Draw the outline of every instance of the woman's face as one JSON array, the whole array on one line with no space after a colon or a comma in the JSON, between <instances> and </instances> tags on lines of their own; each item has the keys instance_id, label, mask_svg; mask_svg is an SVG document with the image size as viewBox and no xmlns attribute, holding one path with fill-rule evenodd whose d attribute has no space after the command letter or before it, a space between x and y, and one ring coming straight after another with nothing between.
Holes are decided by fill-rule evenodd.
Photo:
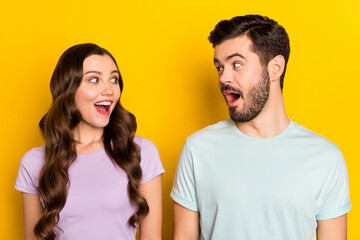
<instances>
[{"instance_id":1,"label":"woman's face","mask_svg":"<svg viewBox=\"0 0 360 240\"><path fill-rule=\"evenodd\" d=\"M84 60L83 65L83 76L82 81L75 95L75 103L77 108L80 112L82 119L80 124L84 124L94 128L104 128L109 122L111 114L120 97L119 72L113 60L107 55L91 55Z\"/></svg>"}]
</instances>

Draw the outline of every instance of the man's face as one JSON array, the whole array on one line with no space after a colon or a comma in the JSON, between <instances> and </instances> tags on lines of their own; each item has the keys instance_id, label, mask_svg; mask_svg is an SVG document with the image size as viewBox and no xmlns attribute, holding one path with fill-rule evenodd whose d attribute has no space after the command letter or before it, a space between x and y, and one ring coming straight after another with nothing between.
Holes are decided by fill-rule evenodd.
<instances>
[{"instance_id":1,"label":"man's face","mask_svg":"<svg viewBox=\"0 0 360 240\"><path fill-rule=\"evenodd\" d=\"M222 94L223 94L228 105L231 119L237 122L248 122L255 118L263 109L268 99L270 86L269 77L267 69L262 67L260 60L257 54L251 51L252 41L246 36L241 36L227 40L215 47L214 63L218 71L219 84Z\"/></svg>"}]
</instances>

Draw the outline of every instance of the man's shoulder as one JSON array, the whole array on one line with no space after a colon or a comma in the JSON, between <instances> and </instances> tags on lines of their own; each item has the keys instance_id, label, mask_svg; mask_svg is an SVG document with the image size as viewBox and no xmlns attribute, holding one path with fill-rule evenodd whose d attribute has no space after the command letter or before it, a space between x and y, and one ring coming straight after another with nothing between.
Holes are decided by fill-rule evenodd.
<instances>
[{"instance_id":1,"label":"man's shoulder","mask_svg":"<svg viewBox=\"0 0 360 240\"><path fill-rule=\"evenodd\" d=\"M295 123L295 127L293 133L288 137L292 138L291 137L298 139L300 141L302 141L308 145L311 145L331 151L339 151L339 147L334 143L328 139L314 131L310 130L303 126L299 124Z\"/></svg>"},{"instance_id":2,"label":"man's shoulder","mask_svg":"<svg viewBox=\"0 0 360 240\"><path fill-rule=\"evenodd\" d=\"M232 122L229 118L228 120L220 121L214 124L209 125L195 132L189 136L187 138L187 142L196 142L200 141L214 137L216 138L217 137L222 136L228 133L232 130L231 129Z\"/></svg>"}]
</instances>

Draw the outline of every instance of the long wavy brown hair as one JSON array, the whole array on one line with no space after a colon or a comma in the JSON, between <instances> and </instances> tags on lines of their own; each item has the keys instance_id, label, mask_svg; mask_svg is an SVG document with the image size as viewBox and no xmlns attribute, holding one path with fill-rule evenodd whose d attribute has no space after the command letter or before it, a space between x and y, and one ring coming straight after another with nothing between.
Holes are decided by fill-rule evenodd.
<instances>
[{"instance_id":1,"label":"long wavy brown hair","mask_svg":"<svg viewBox=\"0 0 360 240\"><path fill-rule=\"evenodd\" d=\"M59 215L66 202L67 196L67 190L70 184L68 170L71 165L77 157L76 146L76 142L73 137L73 129L78 125L82 118L80 113L76 107L74 99L75 94L83 78L83 63L85 59L91 55L107 55L111 57L118 69L116 61L108 51L94 44L88 43L73 46L66 50L62 55L59 60L51 78L50 87L53 100L51 107L41 120L39 124L45 143L45 161L40 174L39 181L39 190L44 209L42 216L34 228L34 232L37 239L42 240L50 240L55 239L56 235L54 228L58 227ZM140 163L141 160L139 147L134 141L137 125L135 116L123 108L119 101L116 105L111 115L109 123L104 129L103 136L103 142L105 150L109 157L128 174L128 196L132 204L137 207L137 211L132 215L128 221L129 225L134 227L148 214L149 210L147 202L139 193L139 186L142 174ZM120 90L123 91L123 83L120 75L119 80Z\"/></svg>"}]
</instances>

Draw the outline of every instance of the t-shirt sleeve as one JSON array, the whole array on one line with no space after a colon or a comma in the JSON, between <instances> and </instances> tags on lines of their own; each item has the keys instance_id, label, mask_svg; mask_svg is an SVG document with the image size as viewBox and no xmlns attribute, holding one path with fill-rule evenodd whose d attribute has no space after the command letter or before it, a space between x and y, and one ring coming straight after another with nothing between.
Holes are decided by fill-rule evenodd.
<instances>
[{"instance_id":1,"label":"t-shirt sleeve","mask_svg":"<svg viewBox=\"0 0 360 240\"><path fill-rule=\"evenodd\" d=\"M172 190L170 194L174 201L184 207L188 209L193 211L198 212L198 207L197 202L195 182L193 160L191 152L188 148L186 141L183 147L178 161L177 168L174 181Z\"/></svg>"},{"instance_id":2,"label":"t-shirt sleeve","mask_svg":"<svg viewBox=\"0 0 360 240\"><path fill-rule=\"evenodd\" d=\"M36 151L32 150L28 151L22 158L20 162L20 165L15 185L15 189L19 190L19 191L31 194L39 194L38 188L38 184L39 176L41 170L42 164L41 159L37 159L38 157Z\"/></svg>"},{"instance_id":3,"label":"t-shirt sleeve","mask_svg":"<svg viewBox=\"0 0 360 240\"><path fill-rule=\"evenodd\" d=\"M349 196L349 187L348 176L345 161L342 154L339 149L336 163L331 170L328 175L327 181L325 184L322 200L323 199L320 211L317 216L316 215L317 220L325 220L338 217L343 215L350 211L352 207Z\"/></svg>"},{"instance_id":4,"label":"t-shirt sleeve","mask_svg":"<svg viewBox=\"0 0 360 240\"><path fill-rule=\"evenodd\" d=\"M161 162L158 150L154 143L149 140L145 138L141 138L141 143L139 144L141 149L141 163L140 163L142 170L142 178L140 183L142 184L147 182L151 180L157 176L164 173L165 172Z\"/></svg>"}]
</instances>

